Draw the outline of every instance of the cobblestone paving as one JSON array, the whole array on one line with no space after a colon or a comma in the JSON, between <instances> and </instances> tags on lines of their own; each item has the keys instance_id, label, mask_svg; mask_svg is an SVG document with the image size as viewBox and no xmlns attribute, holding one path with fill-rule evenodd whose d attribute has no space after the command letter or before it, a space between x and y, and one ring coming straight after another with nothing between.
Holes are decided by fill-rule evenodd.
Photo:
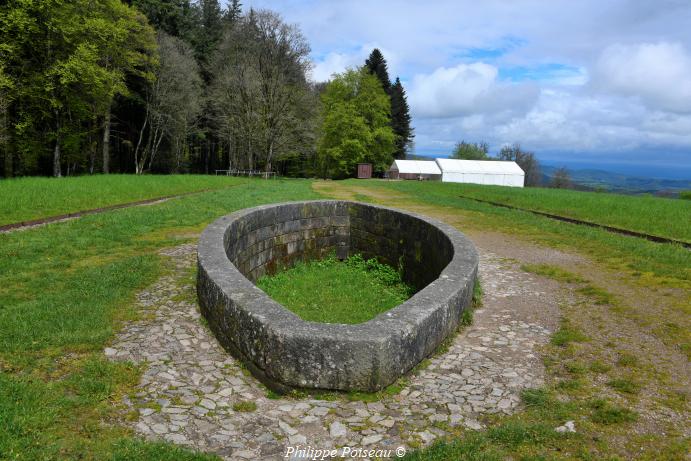
<instances>
[{"instance_id":1,"label":"cobblestone paving","mask_svg":"<svg viewBox=\"0 0 691 461\"><path fill-rule=\"evenodd\" d=\"M519 405L519 394L522 389L541 385L544 371L538 355L538 346L545 344L558 319L558 295L542 287L538 281L495 255L481 250L480 272L484 291L484 307L476 311L473 325L457 336L446 352L432 358L422 370L411 376L401 392L371 403L351 401L343 395L331 400L285 398L269 399L265 387L245 373L236 360L221 348L203 323L194 300L194 289L188 276L195 263L195 245L187 244L162 252L171 259L172 272L138 295L138 302L148 314L147 319L127 325L105 353L111 359L147 363L137 395L124 403L140 414L138 420L131 423L137 432L150 439L162 439L219 455L227 459L282 459L287 446L310 446L320 448L347 446L382 449L430 443L445 434L444 427L462 424L473 429L483 428L477 417L484 413L511 412ZM253 401L257 409L249 412L234 411L234 403Z\"/></svg>"}]
</instances>

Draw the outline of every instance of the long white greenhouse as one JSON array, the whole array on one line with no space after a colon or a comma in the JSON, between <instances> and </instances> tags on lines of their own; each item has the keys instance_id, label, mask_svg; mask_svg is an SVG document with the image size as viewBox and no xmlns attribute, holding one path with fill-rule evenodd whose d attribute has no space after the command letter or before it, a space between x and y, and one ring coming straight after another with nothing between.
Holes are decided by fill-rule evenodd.
<instances>
[{"instance_id":1,"label":"long white greenhouse","mask_svg":"<svg viewBox=\"0 0 691 461\"><path fill-rule=\"evenodd\" d=\"M488 185L495 185L517 187L524 187L524 181L525 173L516 162L508 161L466 160L437 158L436 162L441 172L441 178L442 182L470 183Z\"/></svg>"}]
</instances>

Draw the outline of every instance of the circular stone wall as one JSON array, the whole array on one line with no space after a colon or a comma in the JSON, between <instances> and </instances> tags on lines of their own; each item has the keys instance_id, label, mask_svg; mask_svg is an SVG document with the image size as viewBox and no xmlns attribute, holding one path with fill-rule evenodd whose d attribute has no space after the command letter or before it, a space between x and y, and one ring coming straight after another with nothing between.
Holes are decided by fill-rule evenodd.
<instances>
[{"instance_id":1,"label":"circular stone wall","mask_svg":"<svg viewBox=\"0 0 691 461\"><path fill-rule=\"evenodd\" d=\"M272 389L282 391L298 388L375 391L389 385L431 353L450 334L456 330L463 310L470 305L478 266L478 256L474 245L461 233L446 224L399 210L362 203L341 201L311 201L270 205L244 210L222 217L207 227L199 240L197 293L202 313L221 344L244 362L251 372ZM357 253L403 269L403 279L418 290L409 300L365 323L352 325L319 323L304 321L268 296L252 283L260 277L290 266L298 260L319 258L334 251L340 259Z\"/></svg>"}]
</instances>

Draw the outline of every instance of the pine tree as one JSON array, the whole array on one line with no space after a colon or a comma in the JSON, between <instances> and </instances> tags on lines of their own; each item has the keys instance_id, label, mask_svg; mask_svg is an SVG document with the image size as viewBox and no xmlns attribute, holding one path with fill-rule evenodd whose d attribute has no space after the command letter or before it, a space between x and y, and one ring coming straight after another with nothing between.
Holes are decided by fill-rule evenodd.
<instances>
[{"instance_id":1,"label":"pine tree","mask_svg":"<svg viewBox=\"0 0 691 461\"><path fill-rule=\"evenodd\" d=\"M198 61L201 65L204 77L208 81L209 75L208 66L212 55L221 40L223 33L223 19L225 14L218 0L200 0L195 6L199 19L199 23L192 41L192 44L195 49Z\"/></svg>"},{"instance_id":2,"label":"pine tree","mask_svg":"<svg viewBox=\"0 0 691 461\"><path fill-rule=\"evenodd\" d=\"M231 0L229 3L224 17L226 21L232 23L238 20L242 13L242 3L238 0Z\"/></svg>"},{"instance_id":3,"label":"pine tree","mask_svg":"<svg viewBox=\"0 0 691 461\"><path fill-rule=\"evenodd\" d=\"M411 124L411 118L404 88L398 76L390 91L391 105L391 125L394 133L397 137L396 142L396 150L394 154L395 158L400 159L404 159L408 148L412 142L414 136Z\"/></svg>"},{"instance_id":4,"label":"pine tree","mask_svg":"<svg viewBox=\"0 0 691 461\"><path fill-rule=\"evenodd\" d=\"M365 63L366 69L372 74L376 75L384 90L389 95L391 102L391 126L397 138L396 145L395 158L400 159L405 158L407 149L411 145L414 135L411 126L411 119L405 91L398 77L393 85L391 84L386 61L380 50L375 48L371 53Z\"/></svg>"},{"instance_id":5,"label":"pine tree","mask_svg":"<svg viewBox=\"0 0 691 461\"><path fill-rule=\"evenodd\" d=\"M365 64L370 73L376 75L381 83L384 90L387 94L390 94L391 86L386 60L380 50L375 48L371 53Z\"/></svg>"}]
</instances>

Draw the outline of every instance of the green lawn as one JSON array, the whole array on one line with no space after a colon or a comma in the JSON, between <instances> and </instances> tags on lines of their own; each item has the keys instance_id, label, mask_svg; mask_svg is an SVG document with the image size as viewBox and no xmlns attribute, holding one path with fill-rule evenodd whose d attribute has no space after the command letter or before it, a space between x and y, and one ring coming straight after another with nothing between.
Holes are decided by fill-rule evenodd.
<instances>
[{"instance_id":1,"label":"green lawn","mask_svg":"<svg viewBox=\"0 0 691 461\"><path fill-rule=\"evenodd\" d=\"M641 275L648 273L658 277L674 279L671 283L687 287L691 278L691 252L680 245L654 243L641 238L624 236L596 228L557 221L522 211L513 210L482 203L459 197L468 185L424 181L380 181L348 180L348 184L389 189L407 194L417 202L460 210L464 215L463 226L479 229L493 229L511 234L523 235L542 244L559 247L566 247L589 255L609 265ZM603 202L616 203L621 200L622 208L640 199L639 205L631 205L631 214L638 210L640 222L653 222L656 215L668 215L656 225L676 231L659 231L660 235L676 238L689 233L691 210L688 201L580 192L551 189L525 189L525 193L543 195L548 203L550 194L584 194L587 200L602 197ZM496 187L488 186L477 186L472 188L478 198L493 200ZM662 204L659 209L646 210L645 203ZM598 222L599 217L594 213L579 217ZM658 228L650 227L643 229L634 229L656 234ZM511 189L519 194L524 192L520 189ZM487 195L481 195L486 187ZM616 224L622 227L621 222L613 223L608 224Z\"/></svg>"},{"instance_id":2,"label":"green lawn","mask_svg":"<svg viewBox=\"0 0 691 461\"><path fill-rule=\"evenodd\" d=\"M270 296L303 319L309 321L328 323L355 324L365 322L405 301L413 293L413 289L402 282L400 276L396 270L375 260L366 261L359 255L355 255L342 262L333 257L318 261L302 262L291 268L275 275L262 277L256 284Z\"/></svg>"},{"instance_id":3,"label":"green lawn","mask_svg":"<svg viewBox=\"0 0 691 461\"><path fill-rule=\"evenodd\" d=\"M485 186L470 184L436 183L424 183L426 189L444 188L447 195L452 194L496 202L525 209L545 212L644 233L691 242L691 201L645 196L634 196L606 193L587 192L558 189L532 188L515 188L496 186Z\"/></svg>"},{"instance_id":4,"label":"green lawn","mask_svg":"<svg viewBox=\"0 0 691 461\"><path fill-rule=\"evenodd\" d=\"M238 178L219 176L188 175L153 176L114 175L87 176L58 178L43 178L35 177L0 180L0 225L54 216L85 210L195 191L220 189L240 184L244 181Z\"/></svg>"},{"instance_id":5,"label":"green lawn","mask_svg":"<svg viewBox=\"0 0 691 461\"><path fill-rule=\"evenodd\" d=\"M199 460L217 458L191 452L170 444L144 442L118 424L116 403L136 388L142 369L123 363L111 363L101 353L125 320L137 318L133 296L163 274L159 249L194 241L199 232L214 219L235 210L266 203L319 198L307 180L240 180L229 178L176 176L172 177L101 177L103 187L94 178L32 179L0 182L3 217L15 211L26 214L13 221L117 203L105 201L95 205L89 198L109 196L110 179L122 186L122 202L147 198L122 185L157 181L173 183L147 189L154 197L184 191L181 187L202 187L205 181L224 188L151 206L117 210L16 233L0 234L0 445L0 459ZM407 194L418 202L437 206L461 227L520 234L542 243L581 252L635 275L653 288L668 285L688 288L691 277L691 252L677 246L654 243L458 198L457 185L418 182L346 181L369 188L390 188ZM612 437L619 437L636 415L622 405L600 399L583 401L561 400L548 388L524 395L528 410L490 421L491 430L479 432L459 432L456 440L439 443L430 449L412 454L410 459L540 459L546 453L589 459L588 446L597 446L600 453L607 453L608 427L613 427ZM555 336L546 358L556 363L580 358L576 352L562 358L583 335L565 323ZM683 459L687 445L674 445L662 435L635 441L663 459ZM16 186L20 181L56 184L53 204L23 199L23 191ZM578 284L578 278L547 266L525 266L526 270ZM565 375L575 384L586 375L598 380L601 367L573 367ZM569 418L578 422L579 434L563 436L552 429ZM635 389L637 382L622 381L617 375L605 385L614 392ZM674 342L686 342L686 328L669 335ZM61 184L82 190L78 193L62 193ZM335 279L333 297L344 291ZM601 434L600 440L585 440L591 434ZM370 273L364 279L348 283L370 283ZM668 201L685 209L682 201ZM339 270L349 268L334 262Z\"/></svg>"},{"instance_id":6,"label":"green lawn","mask_svg":"<svg viewBox=\"0 0 691 461\"><path fill-rule=\"evenodd\" d=\"M270 180L244 180L242 186L182 198L153 206L122 209L24 231L0 235L0 429L0 459L34 460L39 459L206 459L169 444L153 444L133 438L121 426L101 424L113 417L114 403L133 390L141 371L129 365L106 361L102 352L123 320L135 318L134 294L158 278L162 269L159 249L191 241L210 221L235 210L270 202L316 198L308 181Z\"/></svg>"}]
</instances>

